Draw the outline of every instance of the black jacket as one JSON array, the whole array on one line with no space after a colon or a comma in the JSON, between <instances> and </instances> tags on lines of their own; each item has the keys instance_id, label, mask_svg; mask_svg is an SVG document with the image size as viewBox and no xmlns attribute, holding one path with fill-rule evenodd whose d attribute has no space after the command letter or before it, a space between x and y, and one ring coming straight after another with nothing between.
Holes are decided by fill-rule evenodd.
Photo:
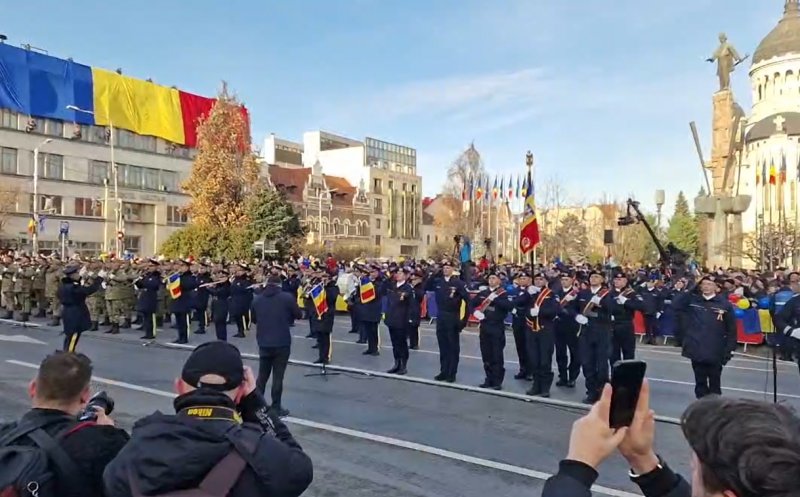
<instances>
[{"instance_id":1,"label":"black jacket","mask_svg":"<svg viewBox=\"0 0 800 497\"><path fill-rule=\"evenodd\" d=\"M590 489L598 477L597 471L585 464L577 461L561 460L558 473L548 479L542 492L542 497L591 497L592 493ZM636 481L645 497L688 497L692 495L691 487L681 476L673 472L665 463L662 468L640 477Z\"/></svg>"},{"instance_id":2,"label":"black jacket","mask_svg":"<svg viewBox=\"0 0 800 497\"><path fill-rule=\"evenodd\" d=\"M727 363L737 345L737 335L736 320L733 307L727 299L720 294L708 299L693 291L678 294L673 302L673 306L676 311L686 313L686 328L683 340L683 356L693 361L706 364L721 365Z\"/></svg>"},{"instance_id":3,"label":"black jacket","mask_svg":"<svg viewBox=\"0 0 800 497\"><path fill-rule=\"evenodd\" d=\"M159 299L159 290L163 284L163 277L159 271L153 271L147 273L135 282L136 288L140 290L137 302L137 311L144 313L156 313L158 309Z\"/></svg>"},{"instance_id":4,"label":"black jacket","mask_svg":"<svg viewBox=\"0 0 800 497\"><path fill-rule=\"evenodd\" d=\"M129 439L128 434L123 430L108 425L98 425L92 422L79 424L75 417L58 410L44 409L32 409L23 416L19 423L47 423L43 428L52 438L60 439L61 447L75 464L89 488L83 492L73 493L68 488L59 488L59 496L68 497L113 495L103 493L103 472L106 466L120 451ZM18 422L0 425L0 439L16 427ZM33 442L27 438L21 438L10 445L34 446Z\"/></svg>"},{"instance_id":5,"label":"black jacket","mask_svg":"<svg viewBox=\"0 0 800 497\"><path fill-rule=\"evenodd\" d=\"M240 424L228 419L205 419L182 417L157 412L138 421L134 426L130 442L106 469L104 476L106 495L117 497L131 497L129 472L136 476L141 494L152 495L196 487L212 467L231 451L232 446L226 435L257 445L255 452L247 456L248 464L228 497L260 496L279 497L293 497L301 495L311 482L313 475L312 463L279 419L270 417L272 434L265 432L258 413L266 411L264 399L255 392L241 402L239 407L244 423ZM233 408L233 402L222 393L198 390L174 399L176 412L190 407L209 406Z\"/></svg>"},{"instance_id":6,"label":"black jacket","mask_svg":"<svg viewBox=\"0 0 800 497\"><path fill-rule=\"evenodd\" d=\"M78 281L73 280L66 276L62 281L61 285L57 291L57 297L62 306L62 316L64 332L69 334L74 333L79 333L91 329L91 321L89 312L85 301L88 296L96 292L100 287L103 280L100 278L95 278L90 286L84 286Z\"/></svg>"},{"instance_id":7,"label":"black jacket","mask_svg":"<svg viewBox=\"0 0 800 497\"><path fill-rule=\"evenodd\" d=\"M274 285L268 285L252 302L252 315L257 331L257 340L259 347L291 347L291 333L290 329L293 319L299 319L301 315L295 298L282 290L280 286Z\"/></svg>"}]
</instances>

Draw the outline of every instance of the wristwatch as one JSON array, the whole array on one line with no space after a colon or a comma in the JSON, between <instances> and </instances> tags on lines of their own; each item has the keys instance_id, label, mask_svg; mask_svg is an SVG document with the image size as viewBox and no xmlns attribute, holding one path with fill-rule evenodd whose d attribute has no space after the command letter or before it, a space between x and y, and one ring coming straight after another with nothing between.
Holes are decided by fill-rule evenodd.
<instances>
[{"instance_id":1,"label":"wristwatch","mask_svg":"<svg viewBox=\"0 0 800 497\"><path fill-rule=\"evenodd\" d=\"M656 467L649 472L642 475L635 473L633 469L629 469L628 475L632 481L636 481L641 478L649 475L664 468L664 462L660 455L656 454L657 459L658 463L657 463Z\"/></svg>"}]
</instances>

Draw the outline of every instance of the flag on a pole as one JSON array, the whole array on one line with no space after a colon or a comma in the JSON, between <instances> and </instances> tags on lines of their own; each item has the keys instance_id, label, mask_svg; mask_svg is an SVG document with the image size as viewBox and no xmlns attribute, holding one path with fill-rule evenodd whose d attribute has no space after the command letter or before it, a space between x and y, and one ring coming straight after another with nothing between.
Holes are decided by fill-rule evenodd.
<instances>
[{"instance_id":1,"label":"flag on a pole","mask_svg":"<svg viewBox=\"0 0 800 497\"><path fill-rule=\"evenodd\" d=\"M45 230L45 224L46 216L40 215L38 220L38 224L37 229L39 233L43 233Z\"/></svg>"},{"instance_id":2,"label":"flag on a pole","mask_svg":"<svg viewBox=\"0 0 800 497\"><path fill-rule=\"evenodd\" d=\"M318 317L322 317L322 315L328 311L327 294L321 282L311 289L310 295L312 298L313 303L318 316Z\"/></svg>"},{"instance_id":3,"label":"flag on a pole","mask_svg":"<svg viewBox=\"0 0 800 497\"><path fill-rule=\"evenodd\" d=\"M497 176L495 175L494 181L492 189L492 196L495 201L498 197L498 189Z\"/></svg>"},{"instance_id":4,"label":"flag on a pole","mask_svg":"<svg viewBox=\"0 0 800 497\"><path fill-rule=\"evenodd\" d=\"M767 181L768 181L767 174L767 162L765 158L762 163L761 175L763 184L766 185Z\"/></svg>"},{"instance_id":5,"label":"flag on a pole","mask_svg":"<svg viewBox=\"0 0 800 497\"><path fill-rule=\"evenodd\" d=\"M477 180L476 196L476 200L480 201L483 197L484 193L483 185L481 176Z\"/></svg>"},{"instance_id":6,"label":"flag on a pole","mask_svg":"<svg viewBox=\"0 0 800 497\"><path fill-rule=\"evenodd\" d=\"M36 233L37 228L37 224L33 216L29 219L29 221L27 227L28 233L32 235L32 234Z\"/></svg>"},{"instance_id":7,"label":"flag on a pole","mask_svg":"<svg viewBox=\"0 0 800 497\"><path fill-rule=\"evenodd\" d=\"M508 195L508 199L513 199L514 197L514 193L513 176L510 176L509 179L507 195Z\"/></svg>"},{"instance_id":8,"label":"flag on a pole","mask_svg":"<svg viewBox=\"0 0 800 497\"><path fill-rule=\"evenodd\" d=\"M786 157L784 153L782 153L782 156L780 172L780 177L779 175L780 183L782 184L786 182L787 174L787 170Z\"/></svg>"},{"instance_id":9,"label":"flag on a pole","mask_svg":"<svg viewBox=\"0 0 800 497\"><path fill-rule=\"evenodd\" d=\"M523 199L527 199L528 186L526 183L524 179L523 178L521 187L520 196Z\"/></svg>"},{"instance_id":10,"label":"flag on a pole","mask_svg":"<svg viewBox=\"0 0 800 497\"><path fill-rule=\"evenodd\" d=\"M518 174L517 178L516 187L516 195L518 198L522 198L521 192L521 188L520 184L521 184L520 180L520 176Z\"/></svg>"},{"instance_id":11,"label":"flag on a pole","mask_svg":"<svg viewBox=\"0 0 800 497\"><path fill-rule=\"evenodd\" d=\"M528 171L525 200L525 204L524 208L520 234L520 248L523 254L530 252L540 242L540 236L535 207L533 183L530 168Z\"/></svg>"},{"instance_id":12,"label":"flag on a pole","mask_svg":"<svg viewBox=\"0 0 800 497\"><path fill-rule=\"evenodd\" d=\"M756 164L756 172L755 170L756 176L756 186L759 186L761 182L761 169Z\"/></svg>"},{"instance_id":13,"label":"flag on a pole","mask_svg":"<svg viewBox=\"0 0 800 497\"><path fill-rule=\"evenodd\" d=\"M499 191L499 196L502 201L505 197L505 193L504 180L505 180L504 176L501 176L500 186Z\"/></svg>"},{"instance_id":14,"label":"flag on a pole","mask_svg":"<svg viewBox=\"0 0 800 497\"><path fill-rule=\"evenodd\" d=\"M776 183L777 177L777 173L774 162L773 158L770 163L769 174L769 184L771 185L775 185Z\"/></svg>"}]
</instances>

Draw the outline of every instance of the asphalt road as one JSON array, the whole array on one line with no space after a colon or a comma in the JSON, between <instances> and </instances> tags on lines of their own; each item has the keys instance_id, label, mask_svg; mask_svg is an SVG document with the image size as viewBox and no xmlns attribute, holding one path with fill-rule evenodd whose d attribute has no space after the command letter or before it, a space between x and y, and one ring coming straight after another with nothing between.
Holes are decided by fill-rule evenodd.
<instances>
[{"instance_id":1,"label":"asphalt road","mask_svg":"<svg viewBox=\"0 0 800 497\"><path fill-rule=\"evenodd\" d=\"M500 396L486 392L457 389L428 381L438 372L435 336L423 329L422 350L412 352L409 369L412 380L363 374L370 371L382 372L392 365L391 350L385 341L380 358L360 355L365 346L352 344L356 337L346 333L349 323L344 318L336 323L333 363L349 368L349 372L325 378L304 376L319 370L295 364L287 371L283 404L291 410L290 427L315 462L315 480L306 495L331 497L340 495L443 496L538 496L545 479L557 469L558 460L566 453L571 423L584 412L578 404L583 390L553 389L554 398L564 401L561 406L525 401L523 396ZM157 343L144 348L138 339L140 332L129 331L114 337L97 333L86 333L78 348L95 361L95 387L105 389L117 400L116 418L121 426L130 428L134 420L157 409L170 411L173 381L189 351L165 344L176 336L174 330L161 330ZM43 356L60 346L59 331L45 327L28 329L0 323L0 418L14 418L27 408L26 386ZM659 415L677 417L693 398L690 367L672 347L639 347L638 355L648 361L654 407ZM736 357L723 373L724 395L765 399L765 387L771 380L765 358ZM658 423L657 450L677 471L688 473L688 449L676 424ZM603 465L595 495L626 495L639 492L627 479L625 463L616 456ZM467 387L483 380L476 336L469 330L462 335L462 361L457 383ZM800 385L796 365L780 363L779 388L780 400L800 407ZM294 329L293 361L312 361L317 357L305 335L308 325L301 320ZM521 394L528 384L511 379L517 368L512 339L506 349L507 371L506 392ZM258 352L253 337L231 340L247 354ZM191 336L194 345L208 336Z\"/></svg>"}]
</instances>

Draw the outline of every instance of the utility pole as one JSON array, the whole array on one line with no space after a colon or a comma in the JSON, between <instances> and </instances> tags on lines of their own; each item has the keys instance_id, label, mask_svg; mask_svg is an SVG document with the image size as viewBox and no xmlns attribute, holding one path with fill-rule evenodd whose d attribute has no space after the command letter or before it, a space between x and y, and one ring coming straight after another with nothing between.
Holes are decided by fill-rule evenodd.
<instances>
[{"instance_id":1,"label":"utility pole","mask_svg":"<svg viewBox=\"0 0 800 497\"><path fill-rule=\"evenodd\" d=\"M34 159L33 184L33 210L32 214L34 223L34 228L32 232L32 251L34 255L38 254L38 243L39 221L39 202L38 187L39 165L39 151L42 146L52 142L52 138L47 138L38 145L33 151Z\"/></svg>"}]
</instances>

